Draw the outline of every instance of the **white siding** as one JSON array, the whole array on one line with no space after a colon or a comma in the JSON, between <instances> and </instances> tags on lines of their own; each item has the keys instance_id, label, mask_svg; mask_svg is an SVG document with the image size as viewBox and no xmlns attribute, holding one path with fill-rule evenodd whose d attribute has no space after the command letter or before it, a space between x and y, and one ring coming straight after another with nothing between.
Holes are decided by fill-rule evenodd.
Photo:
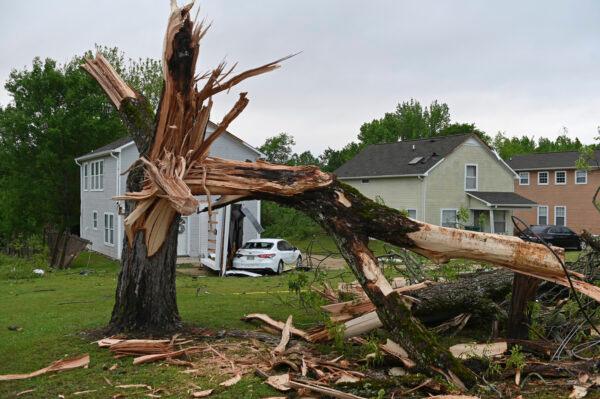
<instances>
[{"instance_id":1,"label":"white siding","mask_svg":"<svg viewBox=\"0 0 600 399\"><path fill-rule=\"evenodd\" d=\"M114 157L109 155L93 159L104 159L104 191L81 191L81 218L80 231L81 237L91 241L93 250L114 258L120 258L124 235L123 222L123 217L118 215L117 202L112 199L115 195L123 195L126 191L126 175L120 176L140 157L136 146L132 144L124 147L120 150L115 150ZM228 134L224 134L217 139L211 148L211 156L237 160L258 160L258 154L248 146L238 139ZM188 221L190 234L189 257L198 257L207 253L208 217L206 213L190 215ZM104 244L104 220L103 216L106 212L115 214L115 246L108 246ZM244 222L244 240L258 238L258 234L249 222ZM258 212L259 206L258 201L244 201L244 205L248 208L259 218ZM92 226L92 214L94 210L99 212L98 229L94 230ZM83 165L93 160L80 161L81 166L80 171L83 177ZM201 202L201 209L206 203L204 196L198 198ZM210 135L214 130L210 127L207 135ZM213 201L218 198L214 196Z\"/></svg>"}]
</instances>

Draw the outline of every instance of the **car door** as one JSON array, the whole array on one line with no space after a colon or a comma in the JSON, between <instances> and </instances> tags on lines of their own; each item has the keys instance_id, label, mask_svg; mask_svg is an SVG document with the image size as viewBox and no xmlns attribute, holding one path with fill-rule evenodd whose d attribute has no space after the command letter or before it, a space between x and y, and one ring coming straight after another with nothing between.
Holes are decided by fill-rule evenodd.
<instances>
[{"instance_id":1,"label":"car door","mask_svg":"<svg viewBox=\"0 0 600 399\"><path fill-rule=\"evenodd\" d=\"M284 260L284 262L290 264L294 262L295 260L293 247L286 241L281 241L282 247L282 257Z\"/></svg>"},{"instance_id":2,"label":"car door","mask_svg":"<svg viewBox=\"0 0 600 399\"><path fill-rule=\"evenodd\" d=\"M562 233L564 238L563 238L565 245L566 248L572 248L577 249L579 246L579 238L573 231L568 228L563 226L562 228L561 226L561 233Z\"/></svg>"}]
</instances>

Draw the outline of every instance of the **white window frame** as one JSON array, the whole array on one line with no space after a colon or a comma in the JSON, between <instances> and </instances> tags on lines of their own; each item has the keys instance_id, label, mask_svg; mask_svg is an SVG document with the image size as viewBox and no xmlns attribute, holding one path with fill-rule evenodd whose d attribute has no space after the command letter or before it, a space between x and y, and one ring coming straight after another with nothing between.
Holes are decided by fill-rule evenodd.
<instances>
[{"instance_id":1,"label":"white window frame","mask_svg":"<svg viewBox=\"0 0 600 399\"><path fill-rule=\"evenodd\" d=\"M467 191L477 191L478 189L478 180L479 176L478 169L478 165L476 164L465 164L465 168L464 173L465 171L464 184L464 190ZM467 176L468 178L467 171L469 166L475 167L475 188L467 188Z\"/></svg>"},{"instance_id":2,"label":"white window frame","mask_svg":"<svg viewBox=\"0 0 600 399\"><path fill-rule=\"evenodd\" d=\"M441 208L440 211L440 222L439 226L444 227L443 224L443 212L446 211L454 211L456 215L455 222L455 226L457 222L458 224L458 209L456 208ZM456 226L452 227L455 228L455 227Z\"/></svg>"},{"instance_id":3,"label":"white window frame","mask_svg":"<svg viewBox=\"0 0 600 399\"><path fill-rule=\"evenodd\" d=\"M567 177L567 171L564 170L554 171L555 178L555 182L554 180L555 185L566 185L568 180ZM558 174L560 173L564 173L565 182L558 182Z\"/></svg>"},{"instance_id":4,"label":"white window frame","mask_svg":"<svg viewBox=\"0 0 600 399\"><path fill-rule=\"evenodd\" d=\"M519 172L519 185L523 186L527 186L530 185L530 172ZM527 183L523 183L522 176L522 175L526 175Z\"/></svg>"},{"instance_id":5,"label":"white window frame","mask_svg":"<svg viewBox=\"0 0 600 399\"><path fill-rule=\"evenodd\" d=\"M98 211L94 210L93 212L92 210L92 226L93 230L98 230Z\"/></svg>"},{"instance_id":6,"label":"white window frame","mask_svg":"<svg viewBox=\"0 0 600 399\"><path fill-rule=\"evenodd\" d=\"M104 191L104 160L98 160L90 162L90 191Z\"/></svg>"},{"instance_id":7,"label":"white window frame","mask_svg":"<svg viewBox=\"0 0 600 399\"><path fill-rule=\"evenodd\" d=\"M540 185L548 185L549 183L549 172L547 171L539 171L537 175L537 184ZM545 173L546 175L546 183L541 183L540 180L541 175Z\"/></svg>"},{"instance_id":8,"label":"white window frame","mask_svg":"<svg viewBox=\"0 0 600 399\"><path fill-rule=\"evenodd\" d=\"M90 163L86 162L82 164L83 180L82 187L83 185L83 191L88 191L89 189L89 164Z\"/></svg>"},{"instance_id":9,"label":"white window frame","mask_svg":"<svg viewBox=\"0 0 600 399\"><path fill-rule=\"evenodd\" d=\"M406 210L409 217L410 217L410 212L413 211L414 211L415 217L413 219L417 220L418 214L418 212L416 208L407 208Z\"/></svg>"},{"instance_id":10,"label":"white window frame","mask_svg":"<svg viewBox=\"0 0 600 399\"><path fill-rule=\"evenodd\" d=\"M549 207L546 205L538 205L537 210L537 216L536 221L538 225L548 225L549 219ZM545 217L546 219L546 223L540 223L540 210L541 208L545 208L546 209L546 213Z\"/></svg>"},{"instance_id":11,"label":"white window frame","mask_svg":"<svg viewBox=\"0 0 600 399\"><path fill-rule=\"evenodd\" d=\"M581 185L586 184L587 184L588 180L588 171L586 170L576 170L575 173L575 184ZM578 178L577 174L580 172L584 173L585 181L583 182L578 182Z\"/></svg>"},{"instance_id":12,"label":"white window frame","mask_svg":"<svg viewBox=\"0 0 600 399\"><path fill-rule=\"evenodd\" d=\"M554 225L557 225L556 221L557 219L557 209L559 208L563 208L564 210L564 224L560 225L566 227L567 225L567 207L563 205L556 205L558 206L554 206Z\"/></svg>"},{"instance_id":13,"label":"white window frame","mask_svg":"<svg viewBox=\"0 0 600 399\"><path fill-rule=\"evenodd\" d=\"M494 233L501 234L506 234L508 231L508 225L507 221L508 217L508 211L504 210L499 210L495 209L497 210L492 210L494 219ZM499 229L496 228L496 224L502 222L504 225L503 231L499 233ZM500 221L500 218L496 217L499 215L502 214L504 219Z\"/></svg>"},{"instance_id":14,"label":"white window frame","mask_svg":"<svg viewBox=\"0 0 600 399\"><path fill-rule=\"evenodd\" d=\"M104 243L107 246L114 247L114 236L115 238L114 229L114 222L115 218L114 217L114 213L104 213L104 233L103 237ZM107 226L107 221L111 221L112 219L112 224L108 225ZM110 242L111 234L112 231L112 242ZM108 238L109 240L106 239Z\"/></svg>"}]
</instances>

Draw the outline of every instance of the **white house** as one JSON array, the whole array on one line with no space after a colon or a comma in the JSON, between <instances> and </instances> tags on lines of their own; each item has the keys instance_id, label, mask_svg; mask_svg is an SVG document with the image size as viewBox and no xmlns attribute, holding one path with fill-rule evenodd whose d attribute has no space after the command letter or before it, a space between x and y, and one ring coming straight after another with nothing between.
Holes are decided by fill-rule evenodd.
<instances>
[{"instance_id":1,"label":"white house","mask_svg":"<svg viewBox=\"0 0 600 399\"><path fill-rule=\"evenodd\" d=\"M135 143L127 136L75 159L80 168L81 184L80 236L92 242L91 249L115 259L120 259L124 243L123 204L112 198L126 193L126 174L122 175L140 157ZM231 255L231 250L248 240L260 237L260 201L243 201L214 211L210 220L208 213L198 213L182 218L178 243L178 256L198 258L205 265L216 270L224 270L227 257ZM219 137L211 146L210 155L227 159L256 161L262 155L259 151L227 131ZM207 137L214 132L216 125L209 123L207 130ZM198 196L201 210L207 203L205 196Z\"/></svg>"}]
</instances>

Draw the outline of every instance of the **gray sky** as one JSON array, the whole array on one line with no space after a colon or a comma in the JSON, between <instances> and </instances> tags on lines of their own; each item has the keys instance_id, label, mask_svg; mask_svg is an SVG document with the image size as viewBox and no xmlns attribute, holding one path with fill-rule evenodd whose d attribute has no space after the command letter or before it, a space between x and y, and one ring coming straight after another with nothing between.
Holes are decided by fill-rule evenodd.
<instances>
[{"instance_id":1,"label":"gray sky","mask_svg":"<svg viewBox=\"0 0 600 399\"><path fill-rule=\"evenodd\" d=\"M283 68L240 85L230 94L217 97L212 119L218 121L241 91L249 91L250 105L229 129L253 145L260 145L266 137L285 131L296 137L298 151L309 149L317 153L329 146L338 148L356 137L361 124L395 109L396 103L414 98L425 104L436 99L449 105L453 121L473 123L491 135L503 130L510 135L557 136L566 125L571 135L589 143L595 135L600 118L600 2L596 1L464 1L244 0L206 0L201 2L201 15L214 22L202 44L199 68L205 71L225 57L231 62L239 61L239 69L249 68L297 51L302 54L284 63ZM34 56L49 57L62 62L93 47L95 43L118 47L129 57L160 57L169 4L167 0L38 0L18 1L0 0L0 81L5 82L11 69L29 67ZM0 91L0 104L6 104L10 99L3 87Z\"/></svg>"}]
</instances>

